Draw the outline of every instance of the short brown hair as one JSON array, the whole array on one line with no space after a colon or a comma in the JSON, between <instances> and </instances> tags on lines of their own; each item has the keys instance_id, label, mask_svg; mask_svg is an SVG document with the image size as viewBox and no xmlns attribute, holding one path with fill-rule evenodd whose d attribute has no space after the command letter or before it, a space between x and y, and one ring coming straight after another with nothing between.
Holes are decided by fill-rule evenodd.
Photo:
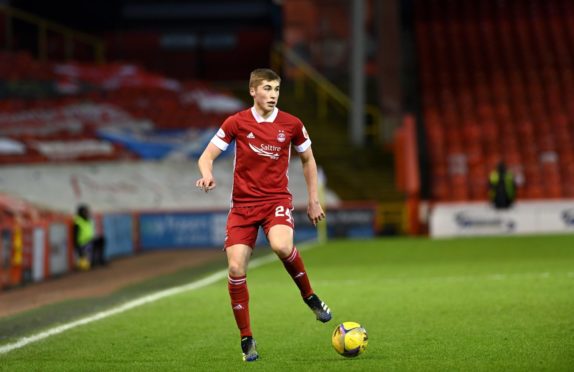
<instances>
[{"instance_id":1,"label":"short brown hair","mask_svg":"<svg viewBox=\"0 0 574 372\"><path fill-rule=\"evenodd\" d=\"M250 75L249 88L255 88L260 85L262 81L276 81L281 82L280 76L274 71L270 69L266 68L260 68L252 71Z\"/></svg>"}]
</instances>

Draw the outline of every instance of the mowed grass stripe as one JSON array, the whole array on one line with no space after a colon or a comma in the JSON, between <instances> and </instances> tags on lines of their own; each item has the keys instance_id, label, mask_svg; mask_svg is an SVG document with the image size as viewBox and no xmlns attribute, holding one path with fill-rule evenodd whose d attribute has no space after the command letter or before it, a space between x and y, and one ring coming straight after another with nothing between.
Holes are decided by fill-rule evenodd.
<instances>
[{"instance_id":1,"label":"mowed grass stripe","mask_svg":"<svg viewBox=\"0 0 574 372\"><path fill-rule=\"evenodd\" d=\"M302 254L315 289L334 311L334 321L327 324L318 323L300 299L298 292L278 261L251 271L248 276L251 300L252 325L261 355L261 361L247 365L241 361L238 338L224 282L195 291L182 293L67 332L65 337L55 337L0 357L0 369L13 370L218 370L315 370L319 371L442 370L570 370L574 362L574 318L574 279L570 274L574 265L574 238L570 236L554 237L468 239L436 241L421 239L396 239L334 242ZM359 321L369 330L369 346L365 354L349 361L337 355L330 347L330 334L337 323L348 320Z\"/></svg>"}]
</instances>

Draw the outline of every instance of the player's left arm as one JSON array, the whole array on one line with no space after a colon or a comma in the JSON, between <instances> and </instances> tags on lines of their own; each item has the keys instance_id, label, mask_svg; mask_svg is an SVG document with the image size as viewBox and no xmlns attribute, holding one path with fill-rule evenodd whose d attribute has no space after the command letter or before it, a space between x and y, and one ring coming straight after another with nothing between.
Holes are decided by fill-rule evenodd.
<instances>
[{"instance_id":1,"label":"player's left arm","mask_svg":"<svg viewBox=\"0 0 574 372\"><path fill-rule=\"evenodd\" d=\"M310 221L315 225L326 217L319 200L318 191L318 184L317 165L310 145L307 149L299 154L302 162L303 171L307 187L308 195L308 199L307 214Z\"/></svg>"}]
</instances>

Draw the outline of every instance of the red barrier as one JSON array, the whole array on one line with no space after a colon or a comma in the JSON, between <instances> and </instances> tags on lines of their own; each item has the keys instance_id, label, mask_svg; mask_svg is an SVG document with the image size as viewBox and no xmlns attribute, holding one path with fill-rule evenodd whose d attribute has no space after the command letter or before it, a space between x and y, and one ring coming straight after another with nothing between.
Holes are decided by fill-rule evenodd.
<instances>
[{"instance_id":1,"label":"red barrier","mask_svg":"<svg viewBox=\"0 0 574 372\"><path fill-rule=\"evenodd\" d=\"M400 127L395 130L393 148L394 146L394 154L395 176L395 183L398 190L405 193L406 185L406 177L405 154L405 127Z\"/></svg>"},{"instance_id":2,"label":"red barrier","mask_svg":"<svg viewBox=\"0 0 574 372\"><path fill-rule=\"evenodd\" d=\"M54 270L54 262L58 274L68 272L73 268L73 247L71 239L71 217L40 210L17 198L0 194L0 256L0 290L10 287L15 287L36 281L40 281L52 275Z\"/></svg>"}]
</instances>

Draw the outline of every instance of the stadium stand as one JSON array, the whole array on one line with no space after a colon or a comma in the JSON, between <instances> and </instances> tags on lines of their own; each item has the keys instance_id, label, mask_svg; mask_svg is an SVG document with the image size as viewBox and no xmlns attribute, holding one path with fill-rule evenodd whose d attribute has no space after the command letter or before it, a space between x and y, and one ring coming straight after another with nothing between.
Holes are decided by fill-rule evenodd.
<instances>
[{"instance_id":1,"label":"stadium stand","mask_svg":"<svg viewBox=\"0 0 574 372\"><path fill-rule=\"evenodd\" d=\"M499 160L504 160L523 182L518 191L518 199L563 198L574 197L574 155L572 151L574 131L574 100L572 62L574 55L574 4L568 1L552 0L504 1L419 1L415 2L415 28L418 52L424 124L429 152L431 196L434 201L452 201L485 200L487 195L487 175Z\"/></svg>"},{"instance_id":2,"label":"stadium stand","mask_svg":"<svg viewBox=\"0 0 574 372\"><path fill-rule=\"evenodd\" d=\"M93 63L43 63L35 60L26 52L8 53L3 51L0 55L0 76L6 77L0 85L0 96L6 97L0 101L0 135L2 139L0 150L0 163L7 164L45 161L62 159L95 160L161 157L176 145L170 136L191 140L202 137L201 133L207 130L213 131L227 115L244 107L243 102L220 90L216 90L203 82L179 82L147 71L137 65L117 63L100 65ZM154 145L153 136L165 151L144 151ZM146 137L146 141L134 141L135 137Z\"/></svg>"},{"instance_id":3,"label":"stadium stand","mask_svg":"<svg viewBox=\"0 0 574 372\"><path fill-rule=\"evenodd\" d=\"M126 162L122 160L156 160L187 159L199 156L217 128L226 116L243 108L243 103L225 92L211 88L207 82L181 82L151 73L136 65L115 63L101 65L93 63L43 63L33 60L28 53L0 53L3 76L8 76L13 85L27 84L38 89L16 94L5 87L4 93L11 98L0 101L0 163L6 176L0 183L3 190L25 196L29 200L55 210L71 211L79 200L84 200L99 211L146 209L167 209L226 208L230 201L232 161L223 161L216 177L221 181L214 198L207 199L194 197L192 185L199 176L198 170L185 163L162 162L158 163ZM300 169L292 166L293 182L291 187L297 195L297 205L305 205L305 186ZM17 164L34 163L60 163L64 161L92 161L91 168L80 164L67 164L63 167L42 165L21 169ZM337 203L336 195L329 193L329 202Z\"/></svg>"}]
</instances>

